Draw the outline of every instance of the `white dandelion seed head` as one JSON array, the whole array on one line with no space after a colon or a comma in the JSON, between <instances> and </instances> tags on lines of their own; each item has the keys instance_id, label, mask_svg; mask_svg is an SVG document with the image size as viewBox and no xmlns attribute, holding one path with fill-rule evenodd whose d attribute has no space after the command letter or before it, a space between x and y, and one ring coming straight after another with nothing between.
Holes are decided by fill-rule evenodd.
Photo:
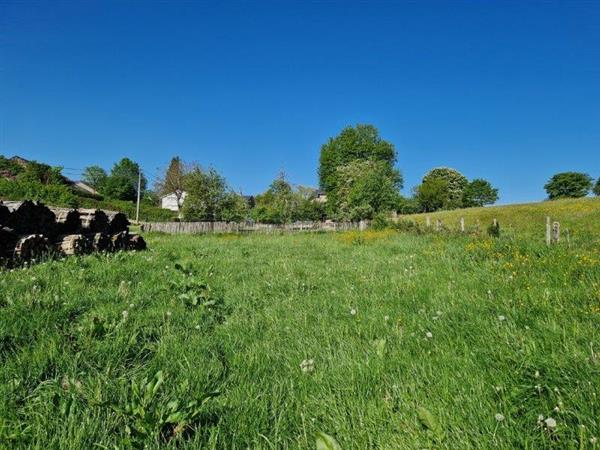
<instances>
[{"instance_id":1,"label":"white dandelion seed head","mask_svg":"<svg viewBox=\"0 0 600 450\"><path fill-rule=\"evenodd\" d=\"M541 413L538 417L538 422L542 422L544 419L544 417Z\"/></svg>"},{"instance_id":2,"label":"white dandelion seed head","mask_svg":"<svg viewBox=\"0 0 600 450\"><path fill-rule=\"evenodd\" d=\"M597 442L597 437L594 436L589 439L589 440L592 445L595 445Z\"/></svg>"},{"instance_id":3,"label":"white dandelion seed head","mask_svg":"<svg viewBox=\"0 0 600 450\"><path fill-rule=\"evenodd\" d=\"M167 311L166 314L169 318L172 314L171 311Z\"/></svg>"},{"instance_id":4,"label":"white dandelion seed head","mask_svg":"<svg viewBox=\"0 0 600 450\"><path fill-rule=\"evenodd\" d=\"M503 321L507 319L506 318L504 315L499 315L498 318L499 321Z\"/></svg>"},{"instance_id":5,"label":"white dandelion seed head","mask_svg":"<svg viewBox=\"0 0 600 450\"><path fill-rule=\"evenodd\" d=\"M385 316L384 317L384 321L387 321L385 322L389 321L389 316L387 315Z\"/></svg>"},{"instance_id":6,"label":"white dandelion seed head","mask_svg":"<svg viewBox=\"0 0 600 450\"><path fill-rule=\"evenodd\" d=\"M426 332L426 337L428 338L432 338L433 336L434 335L430 332Z\"/></svg>"},{"instance_id":7,"label":"white dandelion seed head","mask_svg":"<svg viewBox=\"0 0 600 450\"><path fill-rule=\"evenodd\" d=\"M195 328L196 330L200 330L201 326L200 328L200 325L196 325Z\"/></svg>"},{"instance_id":8,"label":"white dandelion seed head","mask_svg":"<svg viewBox=\"0 0 600 450\"><path fill-rule=\"evenodd\" d=\"M495 419L499 422L503 421L505 418L503 414L499 413L498 412L495 416Z\"/></svg>"},{"instance_id":9,"label":"white dandelion seed head","mask_svg":"<svg viewBox=\"0 0 600 450\"><path fill-rule=\"evenodd\" d=\"M544 423L545 423L547 428L554 428L558 425L557 424L556 420L551 417L549 417L545 419Z\"/></svg>"},{"instance_id":10,"label":"white dandelion seed head","mask_svg":"<svg viewBox=\"0 0 600 450\"><path fill-rule=\"evenodd\" d=\"M539 378L540 374L538 370L536 370L534 374L535 379L536 378Z\"/></svg>"},{"instance_id":11,"label":"white dandelion seed head","mask_svg":"<svg viewBox=\"0 0 600 450\"><path fill-rule=\"evenodd\" d=\"M313 371L314 371L314 360L312 359L306 359L301 362L300 367L302 372L305 373L309 373Z\"/></svg>"},{"instance_id":12,"label":"white dandelion seed head","mask_svg":"<svg viewBox=\"0 0 600 450\"><path fill-rule=\"evenodd\" d=\"M123 320L127 320L129 313L127 310L123 310L122 312L122 316Z\"/></svg>"},{"instance_id":13,"label":"white dandelion seed head","mask_svg":"<svg viewBox=\"0 0 600 450\"><path fill-rule=\"evenodd\" d=\"M357 310L354 308L353 307L350 311L351 316L352 315L356 315L357 314Z\"/></svg>"}]
</instances>

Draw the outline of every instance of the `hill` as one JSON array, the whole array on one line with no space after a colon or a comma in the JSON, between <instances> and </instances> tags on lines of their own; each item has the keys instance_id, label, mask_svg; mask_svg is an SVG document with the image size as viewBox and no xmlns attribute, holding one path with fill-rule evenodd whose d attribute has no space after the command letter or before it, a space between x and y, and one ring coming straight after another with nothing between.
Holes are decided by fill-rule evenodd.
<instances>
[{"instance_id":1,"label":"hill","mask_svg":"<svg viewBox=\"0 0 600 450\"><path fill-rule=\"evenodd\" d=\"M400 219L409 220L424 226L426 222L426 217L430 216L432 227L439 218L445 227L451 230L458 230L460 225L460 218L464 217L466 231L475 231L478 220L483 230L495 219L498 220L503 231L517 235L535 235L543 238L545 231L545 223L547 215L554 221L560 221L562 230L569 230L571 235L586 236L591 236L597 240L600 235L600 198L582 198L578 199L565 199L522 204L462 209L401 216Z\"/></svg>"}]
</instances>

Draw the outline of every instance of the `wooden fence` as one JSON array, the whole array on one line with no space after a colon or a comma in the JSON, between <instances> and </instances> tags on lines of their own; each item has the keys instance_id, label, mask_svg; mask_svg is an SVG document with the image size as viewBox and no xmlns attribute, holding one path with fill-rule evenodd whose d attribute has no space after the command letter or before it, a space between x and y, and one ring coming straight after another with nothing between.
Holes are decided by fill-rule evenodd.
<instances>
[{"instance_id":1,"label":"wooden fence","mask_svg":"<svg viewBox=\"0 0 600 450\"><path fill-rule=\"evenodd\" d=\"M298 222L287 224L241 223L227 222L140 222L141 231L148 232L161 232L175 234L223 233L254 232L272 233L277 232L306 231L336 231L365 230L369 225L369 221L351 222L326 222Z\"/></svg>"}]
</instances>

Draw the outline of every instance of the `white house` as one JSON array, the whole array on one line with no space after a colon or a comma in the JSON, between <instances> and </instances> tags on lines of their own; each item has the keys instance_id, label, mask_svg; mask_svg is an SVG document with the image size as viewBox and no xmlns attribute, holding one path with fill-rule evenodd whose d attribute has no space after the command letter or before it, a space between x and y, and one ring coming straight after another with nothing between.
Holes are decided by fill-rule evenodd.
<instances>
[{"instance_id":1,"label":"white house","mask_svg":"<svg viewBox=\"0 0 600 450\"><path fill-rule=\"evenodd\" d=\"M170 210L175 211L179 211L187 195L188 194L184 191L181 195L179 202L179 207L178 205L178 201L177 197L175 193L165 195L160 198L161 204L161 208Z\"/></svg>"}]
</instances>

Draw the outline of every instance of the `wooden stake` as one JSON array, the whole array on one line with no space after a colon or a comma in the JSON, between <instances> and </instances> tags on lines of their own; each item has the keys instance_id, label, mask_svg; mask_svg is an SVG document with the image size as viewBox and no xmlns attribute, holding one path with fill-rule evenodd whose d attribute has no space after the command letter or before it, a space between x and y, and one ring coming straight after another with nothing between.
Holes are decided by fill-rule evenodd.
<instances>
[{"instance_id":1,"label":"wooden stake","mask_svg":"<svg viewBox=\"0 0 600 450\"><path fill-rule=\"evenodd\" d=\"M463 234L465 231L465 222L464 217L461 217L460 220L460 229Z\"/></svg>"},{"instance_id":2,"label":"wooden stake","mask_svg":"<svg viewBox=\"0 0 600 450\"><path fill-rule=\"evenodd\" d=\"M551 220L549 216L547 216L546 219L546 243L548 246L551 245Z\"/></svg>"},{"instance_id":3,"label":"wooden stake","mask_svg":"<svg viewBox=\"0 0 600 450\"><path fill-rule=\"evenodd\" d=\"M552 240L554 244L555 244L559 243L560 239L560 223L556 221L554 223L553 221L552 232Z\"/></svg>"}]
</instances>

